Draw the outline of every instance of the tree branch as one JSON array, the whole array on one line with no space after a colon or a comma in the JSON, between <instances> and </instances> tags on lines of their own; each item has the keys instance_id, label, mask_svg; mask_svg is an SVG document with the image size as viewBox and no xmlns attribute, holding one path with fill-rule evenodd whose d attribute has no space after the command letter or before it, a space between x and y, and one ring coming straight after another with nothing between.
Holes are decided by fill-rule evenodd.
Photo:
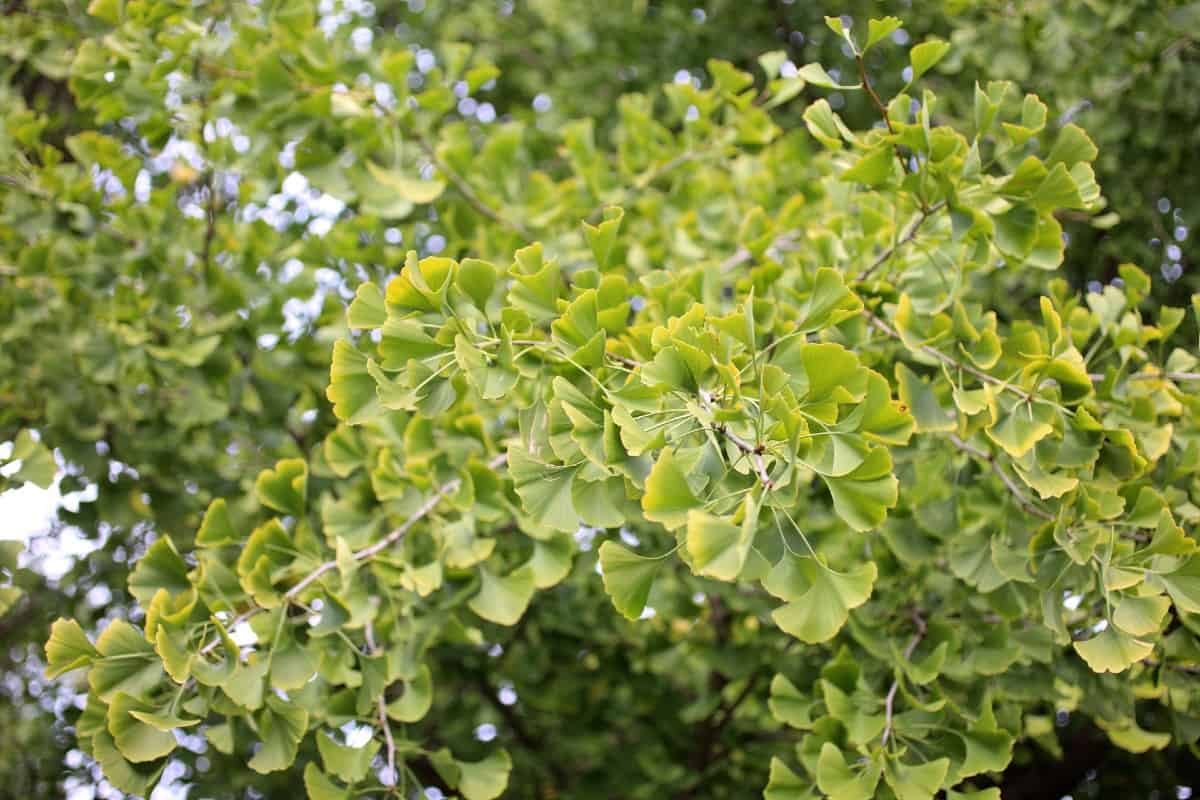
<instances>
[{"instance_id":1,"label":"tree branch","mask_svg":"<svg viewBox=\"0 0 1200 800\"><path fill-rule=\"evenodd\" d=\"M1045 520L1052 520L1056 517L1049 512L1039 507L1026 497L1011 476L1004 471L997 461L994 454L983 450L963 440L954 434L949 434L949 440L959 449L987 463L1014 497L1018 505L1027 513Z\"/></svg>"},{"instance_id":2,"label":"tree branch","mask_svg":"<svg viewBox=\"0 0 1200 800\"><path fill-rule=\"evenodd\" d=\"M1000 387L1015 394L1028 403L1035 399L1032 394L1019 387L991 375L968 364L961 362L929 345L921 345L918 350L950 366L968 373L983 381ZM868 310L863 310L863 314L875 328L893 338L902 340L900 334L884 320Z\"/></svg>"},{"instance_id":3,"label":"tree branch","mask_svg":"<svg viewBox=\"0 0 1200 800\"><path fill-rule=\"evenodd\" d=\"M411 528L434 510L443 498L457 490L461 484L461 478L456 478L440 486L413 514L394 530L378 541L353 553L354 562L364 562L379 554L403 538ZM333 559L322 563L293 586L283 596L285 604L291 604L309 586L326 573L337 568L337 560ZM247 621L265 609L259 606L255 606L239 615L227 626L230 630ZM490 469L497 469L505 463L507 458L506 454L500 454L487 463ZM199 651L201 655L206 655L216 648L220 641L219 638L207 644Z\"/></svg>"},{"instance_id":4,"label":"tree branch","mask_svg":"<svg viewBox=\"0 0 1200 800\"><path fill-rule=\"evenodd\" d=\"M932 206L922 209L897 240L880 254L870 265L856 276L855 281L862 282L893 256L900 247L912 241L925 221L946 205L946 201L940 201Z\"/></svg>"},{"instance_id":5,"label":"tree branch","mask_svg":"<svg viewBox=\"0 0 1200 800\"><path fill-rule=\"evenodd\" d=\"M894 710L894 699L899 686L899 676L897 676L890 687L885 700L885 726L882 733L880 746L882 750L886 745L892 733ZM927 633L927 625L918 611L914 610L911 616L917 630L906 646L903 655L905 661L910 660L912 654Z\"/></svg>"},{"instance_id":6,"label":"tree branch","mask_svg":"<svg viewBox=\"0 0 1200 800\"><path fill-rule=\"evenodd\" d=\"M385 738L386 750L386 761L388 769L388 786L389 794L395 794L397 781L396 762L396 748L387 712L385 692L381 691L377 701L378 717ZM365 636L367 644L373 656L379 654L375 640L372 621L368 620L365 626Z\"/></svg>"},{"instance_id":7,"label":"tree branch","mask_svg":"<svg viewBox=\"0 0 1200 800\"><path fill-rule=\"evenodd\" d=\"M723 424L717 423L712 426L712 430L722 436L751 459L760 481L766 490L773 489L773 482L767 470L762 456L763 448L759 445L753 445L739 435L732 432ZM700 390L700 397L702 404L709 413L714 412L711 395L705 390Z\"/></svg>"},{"instance_id":8,"label":"tree branch","mask_svg":"<svg viewBox=\"0 0 1200 800\"><path fill-rule=\"evenodd\" d=\"M436 150L426 136L421 134L419 140L422 150L440 173L444 175L464 198L478 213L511 230L527 240L533 238L531 232L521 224L502 215L482 200L467 180L436 154Z\"/></svg>"}]
</instances>

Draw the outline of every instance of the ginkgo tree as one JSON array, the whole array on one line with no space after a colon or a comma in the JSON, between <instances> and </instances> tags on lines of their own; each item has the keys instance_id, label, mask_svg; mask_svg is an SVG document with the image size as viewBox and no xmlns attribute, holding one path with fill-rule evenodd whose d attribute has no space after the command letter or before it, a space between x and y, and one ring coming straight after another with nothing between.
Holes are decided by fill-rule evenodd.
<instances>
[{"instance_id":1,"label":"ginkgo tree","mask_svg":"<svg viewBox=\"0 0 1200 800\"><path fill-rule=\"evenodd\" d=\"M1200 371L1195 349L1200 297L1187 309L1155 305L1147 273L1126 263L1118 283L1084 295L1054 274L1066 247L1059 216L1103 211L1092 139L1076 124L1052 125L1044 101L1004 81L975 86L970 120L945 119L924 78L951 49L935 38L911 47L905 88L885 99L872 84L867 53L892 44L900 19L826 20L849 61L784 71L785 53L763 54L756 75L713 59L706 80L622 98L607 142L587 119L568 124L548 147L515 123L479 136L448 120L456 84L479 88L498 74L466 47L446 48L437 71L417 68L409 50L376 53L359 65L376 82L331 90L323 41L296 4L243 9L238 36L261 43L269 29L300 47L257 73L213 58L204 29L175 31L196 72L232 87L231 107L277 97L271 114L292 115L302 154L331 135L351 143L353 159L317 151L314 173L354 199L358 235L429 206L454 243L449 255L416 252L351 271L347 308L305 347L331 354L326 395L333 430L215 496L194 531L154 531L127 582L138 609L93 631L67 618L55 622L45 649L49 677L87 688L74 736L117 790L145 797L193 739L264 776L281 774L316 798L413 796L429 787L465 798L576 797L998 798L1015 755L1030 747L1058 753L1055 712L1078 713L1129 753L1193 745L1200 736L1199 662L1200 556L1192 531L1200 515ZM236 311L149 353L183 374L222 352L221 380L246 356L217 349L240 328ZM489 697L517 671L543 737L503 698L493 703L514 744L493 742L458 714L467 690ZM205 221L200 283L221 285L216 250L237 253L216 220L220 194L212 176L183 176ZM245 442L260 405L213 392L188 424ZM136 157L100 134L71 142L74 158L103 170L134 172ZM45 482L49 451L30 434L15 443L16 479ZM121 36L151 5L94 2L91 12ZM864 95L879 113L874 126L855 130L834 110L847 92ZM99 52L80 51L76 92L106 94Z\"/></svg>"}]
</instances>

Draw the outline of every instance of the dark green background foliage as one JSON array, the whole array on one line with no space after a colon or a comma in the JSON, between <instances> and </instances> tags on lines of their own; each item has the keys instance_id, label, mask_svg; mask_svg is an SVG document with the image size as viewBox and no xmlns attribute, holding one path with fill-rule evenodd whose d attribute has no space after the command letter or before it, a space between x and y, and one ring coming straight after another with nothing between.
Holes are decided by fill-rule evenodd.
<instances>
[{"instance_id":1,"label":"dark green background foliage","mask_svg":"<svg viewBox=\"0 0 1200 800\"><path fill-rule=\"evenodd\" d=\"M937 724L1008 754L957 789L1003 787L1004 797L1164 797L1195 781L1199 728L1196 560L1155 564L1144 588L1110 575L1189 555L1200 504L1196 382L1138 379L1146 370L1195 374L1195 305L1200 136L1200 4L1180 2L664 2L646 0L374 1L0 0L0 440L16 442L2 488L51 482L57 453L63 494L92 487L95 499L64 510L28 553L48 552L68 528L95 546L58 578L34 554L0 553L0 797L54 797L127 767L153 772L165 763L97 745L75 696L89 688L79 672L43 678L52 621L73 618L92 639L112 620L166 615L189 649L214 636L182 597L219 611L206 570L234 548L193 541L217 499L227 502L240 538L282 516L311 562L238 566L230 612L269 606L254 624L290 625L280 593L345 539L351 552L404 522L428 492L470 473L437 526L481 536L442 573L446 542L424 532L404 542L409 567L371 569L371 581L395 581L398 623L378 623L383 643L413 642L384 677L392 703L428 668L435 687L431 710L394 728L412 747L404 780L450 789L463 781L458 764L511 755L507 797L761 797L852 796L822 745L853 758L852 724L883 727L885 697L908 710L905 754L876 729L880 797L933 789L894 770L963 750L913 732ZM840 614L831 630L773 622L782 594L748 565L704 568L701 543L751 513L717 495L769 496L738 437L775 435L744 424L742 398L673 405L663 365L693 337L720 337L725 362L692 376L700 393L729 383L723 368L761 377L757 351L807 323L804 338L856 353L854 362L774 354L782 369L881 374L884 404L905 405L889 432L842 418L847 450L778 443L811 470L806 479L774 460L769 482L790 486L813 550L797 564L833 564ZM702 490L712 521L657 520L648 460L626 468L624 503L566 498L597 531L574 542L530 493L565 466L563 429L539 452L535 410L582 425L561 407L571 387L610 418L648 411L646 396L614 395L626 369L660 395L655 413L692 414L699 428L659 444L740 465ZM369 670L334 665L339 635L365 658L375 652L355 598L345 632L306 644L327 660L307 696L314 732L282 744L297 766L265 773L246 766L275 707L239 704L186 680L190 713L209 715L172 753L168 776L198 797L295 796L306 763L342 778L316 740L348 718L371 724L344 687ZM869 94L762 75L819 61L845 85L860 81L853 50L823 17L845 14L861 48L869 19L894 13L904 25L863 54L862 66L883 102L908 91L889 116L914 132L893 149ZM1026 91L1045 103L1045 120L1009 150L980 134L979 169L962 168L994 81L1013 81L1000 118L1021 125ZM637 621L641 604L594 573L619 548L669 556L653 583L653 616ZM1103 639L1120 653L1101 676L1079 633L1112 613L1121 591L1150 605L1154 624ZM394 276L445 275L454 315L397 301ZM604 277L609 357L584 365L587 291ZM1051 197L1036 193L1073 123L1088 132ZM936 687L953 711L930 708L905 662L930 664L952 653ZM567 548L564 572L525 594L520 564ZM526 446L538 455L494 487L479 472L488 458ZM471 601L481 582L504 572L528 605ZM864 494L836 494L870 452L891 454ZM907 88L912 46L936 37L952 47ZM271 483L282 462L307 465L300 500ZM710 315L694 331L648 332L702 302ZM454 356L436 378L408 366L412 356ZM537 240L571 282L535 284L544 272ZM856 140L818 122L811 109L836 111ZM1028 153L1039 159L1028 188L1009 183ZM1050 416L1023 428L1012 396ZM1083 597L1077 613L1052 612L1066 587ZM604 221L615 240L607 249L579 227ZM780 712L788 691L784 677L814 704ZM228 719L240 738L228 748L207 732ZM854 694L855 711L829 707L834 685ZM920 108L945 139L919 142ZM436 328L436 345L392 326ZM875 594L847 602L843 578ZM629 330L611 321L636 296ZM1048 562L1070 586L1034 576ZM147 776L126 773L118 784L137 792ZM516 277L531 282L527 295L502 291ZM1127 644L1152 632L1153 656ZM505 362L506 335L528 349ZM1106 535L1080 542L1068 522ZM114 701L93 685L93 711Z\"/></svg>"}]
</instances>

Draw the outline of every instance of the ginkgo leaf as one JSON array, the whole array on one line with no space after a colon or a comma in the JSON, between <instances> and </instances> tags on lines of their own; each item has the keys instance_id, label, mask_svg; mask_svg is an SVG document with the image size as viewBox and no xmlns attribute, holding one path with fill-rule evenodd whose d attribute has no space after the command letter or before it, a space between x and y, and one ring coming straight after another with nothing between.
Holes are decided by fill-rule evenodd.
<instances>
[{"instance_id":1,"label":"ginkgo leaf","mask_svg":"<svg viewBox=\"0 0 1200 800\"><path fill-rule=\"evenodd\" d=\"M898 482L892 472L891 458L888 450L881 446L871 450L860 466L848 474L839 477L823 476L833 500L834 509L838 516L856 531L869 531L881 525L886 518L888 509L896 505L898 497Z\"/></svg>"},{"instance_id":2,"label":"ginkgo leaf","mask_svg":"<svg viewBox=\"0 0 1200 800\"><path fill-rule=\"evenodd\" d=\"M268 773L282 770L291 766L296 757L300 741L306 733L308 724L308 712L293 703L288 703L272 695L267 697L265 708L258 714L257 723L262 746L248 762L248 766L259 773Z\"/></svg>"},{"instance_id":3,"label":"ginkgo leaf","mask_svg":"<svg viewBox=\"0 0 1200 800\"><path fill-rule=\"evenodd\" d=\"M839 800L870 800L874 797L881 771L877 764L872 763L857 771L848 765L842 751L831 742L824 742L817 763L817 783L822 792Z\"/></svg>"},{"instance_id":4,"label":"ginkgo leaf","mask_svg":"<svg viewBox=\"0 0 1200 800\"><path fill-rule=\"evenodd\" d=\"M314 762L310 762L304 766L303 779L309 800L348 800L350 794L349 790L338 786L320 770Z\"/></svg>"},{"instance_id":5,"label":"ginkgo leaf","mask_svg":"<svg viewBox=\"0 0 1200 800\"><path fill-rule=\"evenodd\" d=\"M400 722L410 723L417 722L425 716L432 704L433 698L433 687L432 674L428 666L423 664L412 679L405 681L402 695L387 705L387 716ZM346 780L358 780L347 776Z\"/></svg>"},{"instance_id":6,"label":"ginkgo leaf","mask_svg":"<svg viewBox=\"0 0 1200 800\"><path fill-rule=\"evenodd\" d=\"M655 462L645 482L645 492L642 498L642 507L647 519L662 524L669 529L679 528L686 524L689 511L700 506L700 500L693 494L682 466L673 450L664 449Z\"/></svg>"},{"instance_id":7,"label":"ginkgo leaf","mask_svg":"<svg viewBox=\"0 0 1200 800\"><path fill-rule=\"evenodd\" d=\"M460 773L458 787L465 800L494 800L502 794L507 787L512 765L511 759L506 751L502 749L494 752L481 761L472 762L462 761L457 762Z\"/></svg>"},{"instance_id":8,"label":"ginkgo leaf","mask_svg":"<svg viewBox=\"0 0 1200 800\"><path fill-rule=\"evenodd\" d=\"M96 640L95 647L100 657L95 659L88 675L88 681L92 690L105 702L111 702L112 697L118 693L123 693L137 697L156 686L164 677L163 668L155 651L144 635L127 622L119 619L112 621Z\"/></svg>"},{"instance_id":9,"label":"ginkgo leaf","mask_svg":"<svg viewBox=\"0 0 1200 800\"><path fill-rule=\"evenodd\" d=\"M895 793L897 800L931 800L941 788L950 765L950 760L944 757L920 764L910 765L890 760L886 762L884 773L885 780Z\"/></svg>"},{"instance_id":10,"label":"ginkgo leaf","mask_svg":"<svg viewBox=\"0 0 1200 800\"><path fill-rule=\"evenodd\" d=\"M1094 672L1123 672L1135 663L1149 656L1154 648L1151 643L1128 636L1118 631L1110 624L1105 630L1089 639L1072 643L1074 648Z\"/></svg>"},{"instance_id":11,"label":"ginkgo leaf","mask_svg":"<svg viewBox=\"0 0 1200 800\"><path fill-rule=\"evenodd\" d=\"M781 629L807 643L819 643L831 639L845 623L851 610L865 603L870 596L877 572L875 564L869 561L846 573L838 573L820 565L814 559L785 556L764 582L764 587L774 595L789 602L773 612L772 617Z\"/></svg>"},{"instance_id":12,"label":"ginkgo leaf","mask_svg":"<svg viewBox=\"0 0 1200 800\"><path fill-rule=\"evenodd\" d=\"M259 500L263 505L286 514L298 516L304 512L306 500L308 471L306 462L301 459L284 459L277 462L274 469L263 470L256 481L255 488Z\"/></svg>"},{"instance_id":13,"label":"ginkgo leaf","mask_svg":"<svg viewBox=\"0 0 1200 800\"><path fill-rule=\"evenodd\" d=\"M162 588L172 594L185 592L193 588L188 575L189 568L178 552L170 538L165 536L159 538L152 543L129 576L128 587L131 594L143 605L149 605L155 594Z\"/></svg>"},{"instance_id":14,"label":"ginkgo leaf","mask_svg":"<svg viewBox=\"0 0 1200 800\"><path fill-rule=\"evenodd\" d=\"M687 516L686 546L693 559L693 566L697 573L728 581L735 580L745 564L753 539L754 531L702 511L692 509Z\"/></svg>"},{"instance_id":15,"label":"ginkgo leaf","mask_svg":"<svg viewBox=\"0 0 1200 800\"><path fill-rule=\"evenodd\" d=\"M782 674L776 674L770 685L770 694L768 705L772 714L777 720L797 729L809 729L813 723L812 714L814 701L812 697L802 692Z\"/></svg>"},{"instance_id":16,"label":"ginkgo leaf","mask_svg":"<svg viewBox=\"0 0 1200 800\"><path fill-rule=\"evenodd\" d=\"M599 547L599 560L604 586L616 609L628 619L635 620L641 616L655 578L662 567L663 559L640 556L615 541L606 541Z\"/></svg>"},{"instance_id":17,"label":"ginkgo leaf","mask_svg":"<svg viewBox=\"0 0 1200 800\"><path fill-rule=\"evenodd\" d=\"M50 637L45 645L47 663L46 674L47 679L54 679L65 673L91 664L100 654L76 621L59 618L52 624Z\"/></svg>"},{"instance_id":18,"label":"ginkgo leaf","mask_svg":"<svg viewBox=\"0 0 1200 800\"><path fill-rule=\"evenodd\" d=\"M122 692L117 692L112 696L108 711L108 728L119 751L129 762L140 763L163 758L176 748L176 740L174 734L149 724L135 716L131 712L148 712L154 710L151 705Z\"/></svg>"},{"instance_id":19,"label":"ginkgo leaf","mask_svg":"<svg viewBox=\"0 0 1200 800\"><path fill-rule=\"evenodd\" d=\"M374 283L368 282L360 285L356 291L355 296L347 310L347 323L350 328L358 330L381 328L387 320L387 314L383 292Z\"/></svg>"},{"instance_id":20,"label":"ginkgo leaf","mask_svg":"<svg viewBox=\"0 0 1200 800\"><path fill-rule=\"evenodd\" d=\"M768 783L763 793L764 800L807 800L814 797L811 784L803 779L789 768L779 757L772 756L770 764Z\"/></svg>"},{"instance_id":21,"label":"ginkgo leaf","mask_svg":"<svg viewBox=\"0 0 1200 800\"><path fill-rule=\"evenodd\" d=\"M1171 604L1167 597L1159 595L1138 597L1122 597L1116 604L1113 615L1113 623L1124 632L1136 636L1147 636L1157 632Z\"/></svg>"},{"instance_id":22,"label":"ginkgo leaf","mask_svg":"<svg viewBox=\"0 0 1200 800\"><path fill-rule=\"evenodd\" d=\"M508 452L509 473L526 512L535 521L555 530L573 533L579 526L579 516L575 509L572 493L572 487L578 468L548 464L537 460L518 445L513 445Z\"/></svg>"},{"instance_id":23,"label":"ginkgo leaf","mask_svg":"<svg viewBox=\"0 0 1200 800\"><path fill-rule=\"evenodd\" d=\"M373 738L358 748L337 743L328 733L320 733L315 736L322 763L327 772L349 783L354 783L363 779L370 769L371 762L381 745L379 740Z\"/></svg>"},{"instance_id":24,"label":"ginkgo leaf","mask_svg":"<svg viewBox=\"0 0 1200 800\"><path fill-rule=\"evenodd\" d=\"M469 602L469 608L480 617L494 623L507 626L515 625L525 611L535 591L535 580L532 567L525 565L504 576L498 576L486 568L480 568L480 590Z\"/></svg>"}]
</instances>

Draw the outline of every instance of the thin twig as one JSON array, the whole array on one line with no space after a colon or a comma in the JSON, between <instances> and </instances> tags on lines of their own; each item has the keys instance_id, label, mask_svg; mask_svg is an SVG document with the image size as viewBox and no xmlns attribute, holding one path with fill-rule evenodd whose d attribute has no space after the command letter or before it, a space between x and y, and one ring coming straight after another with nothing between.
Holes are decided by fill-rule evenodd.
<instances>
[{"instance_id":1,"label":"thin twig","mask_svg":"<svg viewBox=\"0 0 1200 800\"><path fill-rule=\"evenodd\" d=\"M506 217L483 201L464 177L438 156L436 150L426 136L422 135L418 138L422 149L438 171L447 178L470 205L479 213L499 224L508 228L527 240L532 239L532 233L520 223Z\"/></svg>"},{"instance_id":2,"label":"thin twig","mask_svg":"<svg viewBox=\"0 0 1200 800\"><path fill-rule=\"evenodd\" d=\"M894 711L894 699L899 686L899 676L897 676L890 687L885 700L885 726L882 733L880 748L885 747L891 735ZM912 654L927 633L927 625L918 611L914 610L912 614L912 619L917 630L907 644L903 653L904 661L910 660Z\"/></svg>"},{"instance_id":3,"label":"thin twig","mask_svg":"<svg viewBox=\"0 0 1200 800\"><path fill-rule=\"evenodd\" d=\"M396 756L396 748L387 712L385 692L381 691L377 701L379 722L384 735L387 751L387 758L389 793L394 795L397 779L397 775L395 766ZM372 621L368 620L365 626L365 634L366 642L373 656L380 655L375 641Z\"/></svg>"},{"instance_id":4,"label":"thin twig","mask_svg":"<svg viewBox=\"0 0 1200 800\"><path fill-rule=\"evenodd\" d=\"M895 130L886 107L872 86L867 72L864 58L861 53L856 53L856 61L862 86L879 112L885 124L890 135L895 136ZM910 173L909 166L899 149L899 144L894 144L893 150L903 172ZM925 202L922 198L918 198L922 208L928 211Z\"/></svg>"},{"instance_id":5,"label":"thin twig","mask_svg":"<svg viewBox=\"0 0 1200 800\"><path fill-rule=\"evenodd\" d=\"M993 376L968 364L961 362L954 358L929 345L920 345L918 350L954 368L968 373L983 381L1000 387L1015 394L1028 403L1035 399L1033 395L1018 386ZM891 337L902 340L899 332L882 319L867 309L863 313L874 327Z\"/></svg>"},{"instance_id":6,"label":"thin twig","mask_svg":"<svg viewBox=\"0 0 1200 800\"><path fill-rule=\"evenodd\" d=\"M739 435L729 430L725 425L718 423L712 426L712 430L725 438L738 449L749 457L754 465L757 474L765 489L769 490L775 487L767 469L762 455L763 447L752 444ZM705 390L700 390L700 397L702 404L709 413L714 412L711 395Z\"/></svg>"},{"instance_id":7,"label":"thin twig","mask_svg":"<svg viewBox=\"0 0 1200 800\"><path fill-rule=\"evenodd\" d=\"M355 562L367 561L385 550L403 538L414 525L432 512L444 497L456 491L461 486L461 478L455 478L440 487L408 518L402 524L378 541L353 553L352 557ZM283 596L284 604L291 604L310 585L328 572L337 568L338 564L335 558L322 563L293 586ZM258 605L236 616L227 628L231 630L265 610ZM500 454L487 463L490 469L497 469L506 462L507 454ZM217 639L204 646L200 651L200 655L206 655L216 648L221 639Z\"/></svg>"},{"instance_id":8,"label":"thin twig","mask_svg":"<svg viewBox=\"0 0 1200 800\"><path fill-rule=\"evenodd\" d=\"M856 276L855 281L862 282L893 256L900 247L912 241L925 221L946 205L945 201L940 201L926 209L922 209L897 240L880 254L870 265Z\"/></svg>"},{"instance_id":9,"label":"thin twig","mask_svg":"<svg viewBox=\"0 0 1200 800\"><path fill-rule=\"evenodd\" d=\"M983 450L963 440L954 434L950 434L949 438L952 443L961 450L987 463L1004 484L1015 499L1017 503L1025 512L1046 520L1054 520L1055 516L1036 505L1024 495L1020 488L998 463L994 454Z\"/></svg>"}]
</instances>

